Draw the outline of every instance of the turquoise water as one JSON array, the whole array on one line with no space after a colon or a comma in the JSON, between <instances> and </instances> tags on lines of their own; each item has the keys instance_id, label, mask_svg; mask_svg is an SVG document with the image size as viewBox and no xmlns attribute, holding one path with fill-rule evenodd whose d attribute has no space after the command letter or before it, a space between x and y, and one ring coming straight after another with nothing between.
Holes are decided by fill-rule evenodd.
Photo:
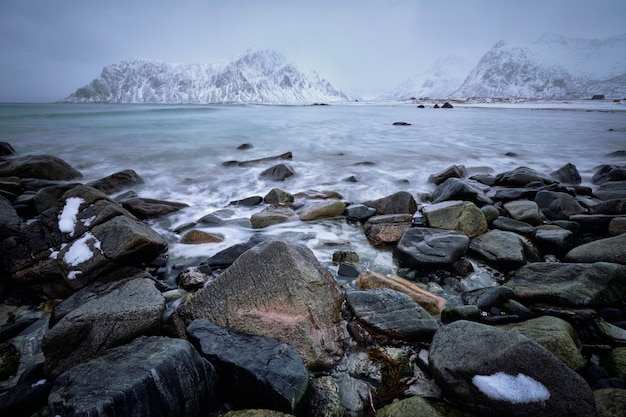
<instances>
[{"instance_id":1,"label":"turquoise water","mask_svg":"<svg viewBox=\"0 0 626 417\"><path fill-rule=\"evenodd\" d=\"M360 202L385 196L402 189L416 194L432 191L428 176L452 164L464 164L473 172L497 173L524 165L548 174L569 162L577 166L585 182L589 181L596 167L603 163L626 164L624 159L607 159L604 154L626 148L626 112L456 107L452 109L418 109L413 105L249 106L189 105L142 105L2 104L0 108L0 141L10 142L19 154L51 154L62 158L83 173L85 183L124 169L134 169L147 182L136 190L140 196L186 202L191 208L151 224L170 240L170 256L175 259L206 257L227 246L246 240L254 232L243 225L205 230L224 235L225 243L192 247L176 243L180 237L172 231L175 227L227 206L230 201L254 195L264 195L275 186L293 193L310 189L337 191L349 202ZM341 221L330 220L311 224L294 223L276 226L260 233L305 241L325 263L335 249L351 249L360 252L363 266L394 272L390 253L371 248L358 227ZM257 175L273 163L252 167L222 167L224 161L255 159L283 153L293 151L293 160L288 162L297 174L281 183L262 181ZM260 208L236 209L233 218L247 218ZM250 143L254 148L244 151L236 149L242 143ZM412 126L392 126L395 121L409 122ZM349 177L357 178L357 182L345 181ZM513 151L517 156L504 156Z\"/></svg>"}]
</instances>

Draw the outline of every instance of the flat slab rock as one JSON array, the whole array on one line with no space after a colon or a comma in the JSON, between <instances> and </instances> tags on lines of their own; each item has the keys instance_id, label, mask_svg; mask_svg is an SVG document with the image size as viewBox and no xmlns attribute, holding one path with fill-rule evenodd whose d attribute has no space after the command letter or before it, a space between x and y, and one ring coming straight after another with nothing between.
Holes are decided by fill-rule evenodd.
<instances>
[{"instance_id":1,"label":"flat slab rock","mask_svg":"<svg viewBox=\"0 0 626 417\"><path fill-rule=\"evenodd\" d=\"M364 291L348 291L345 297L351 309L358 320L374 331L397 339L418 340L429 340L439 328L438 322L414 300L406 294L386 288L378 288Z\"/></svg>"},{"instance_id":2,"label":"flat slab rock","mask_svg":"<svg viewBox=\"0 0 626 417\"><path fill-rule=\"evenodd\" d=\"M294 349L285 344L263 336L244 334L213 323L205 319L195 319L187 329L189 340L197 347L199 352L215 366L219 375L221 392L227 396L227 401L232 402L238 408L268 408L293 414L304 405L303 400L308 389L309 375L302 358Z\"/></svg>"},{"instance_id":3,"label":"flat slab rock","mask_svg":"<svg viewBox=\"0 0 626 417\"><path fill-rule=\"evenodd\" d=\"M59 376L54 383L49 398L49 405L54 415L63 416L81 416L100 417L145 416L198 417L205 416L214 406L217 381L216 373L212 365L202 357L187 340L162 337L141 337L128 344L112 349L106 354L96 359L76 366Z\"/></svg>"}]
</instances>

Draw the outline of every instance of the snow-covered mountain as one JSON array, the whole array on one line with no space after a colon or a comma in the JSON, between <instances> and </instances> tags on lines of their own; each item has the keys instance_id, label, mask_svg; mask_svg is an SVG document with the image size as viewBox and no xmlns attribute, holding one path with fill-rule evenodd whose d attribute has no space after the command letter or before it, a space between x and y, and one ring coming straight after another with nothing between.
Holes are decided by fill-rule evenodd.
<instances>
[{"instance_id":1,"label":"snow-covered mountain","mask_svg":"<svg viewBox=\"0 0 626 417\"><path fill-rule=\"evenodd\" d=\"M403 81L396 87L382 94L378 99L381 100L403 100L411 98L419 98L444 99L450 97L462 84L474 65L464 58L457 56L448 56L448 57L440 59L431 67L427 70Z\"/></svg>"},{"instance_id":2,"label":"snow-covered mountain","mask_svg":"<svg viewBox=\"0 0 626 417\"><path fill-rule=\"evenodd\" d=\"M478 64L470 73L462 85L452 96L456 98L480 97L485 98L523 98L556 99L590 98L597 94L622 98L626 96L626 34L602 40L594 39L569 38L553 33L548 33L532 44L513 44L502 41L495 44L480 60Z\"/></svg>"},{"instance_id":3,"label":"snow-covered mountain","mask_svg":"<svg viewBox=\"0 0 626 417\"><path fill-rule=\"evenodd\" d=\"M314 72L304 73L288 62L285 56L274 50L250 49L227 64L173 64L139 59L129 60L106 66L100 76L87 85L78 89L62 101L76 103L248 103L265 104L346 101L348 97Z\"/></svg>"}]
</instances>

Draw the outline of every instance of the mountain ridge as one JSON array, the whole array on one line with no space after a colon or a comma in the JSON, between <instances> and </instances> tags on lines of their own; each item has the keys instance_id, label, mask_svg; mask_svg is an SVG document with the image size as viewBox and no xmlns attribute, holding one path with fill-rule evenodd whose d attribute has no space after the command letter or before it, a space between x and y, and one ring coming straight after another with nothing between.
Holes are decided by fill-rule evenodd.
<instances>
[{"instance_id":1,"label":"mountain ridge","mask_svg":"<svg viewBox=\"0 0 626 417\"><path fill-rule=\"evenodd\" d=\"M135 58L121 61L104 67L100 75L87 85L78 89L61 102L80 103L179 103L183 104L232 103L267 104L299 103L323 101L348 101L349 97L335 88L315 72L305 73L289 62L285 56L276 50L251 48L224 64L172 64L159 61Z\"/></svg>"}]
</instances>

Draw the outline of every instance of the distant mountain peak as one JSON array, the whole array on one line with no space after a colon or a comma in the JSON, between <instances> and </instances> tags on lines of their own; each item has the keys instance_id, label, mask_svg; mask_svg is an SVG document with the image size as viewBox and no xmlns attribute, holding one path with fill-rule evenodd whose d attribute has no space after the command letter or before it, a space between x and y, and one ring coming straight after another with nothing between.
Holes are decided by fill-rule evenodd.
<instances>
[{"instance_id":1,"label":"distant mountain peak","mask_svg":"<svg viewBox=\"0 0 626 417\"><path fill-rule=\"evenodd\" d=\"M229 62L221 64L173 64L157 61L141 59L127 59L104 67L100 76L84 87L78 89L63 101L67 102L88 103L96 102L111 103L253 103L260 104L301 103L325 101L345 101L349 98L315 73L307 74L302 72L289 62L284 55L273 49L250 48L237 56Z\"/></svg>"}]
</instances>

